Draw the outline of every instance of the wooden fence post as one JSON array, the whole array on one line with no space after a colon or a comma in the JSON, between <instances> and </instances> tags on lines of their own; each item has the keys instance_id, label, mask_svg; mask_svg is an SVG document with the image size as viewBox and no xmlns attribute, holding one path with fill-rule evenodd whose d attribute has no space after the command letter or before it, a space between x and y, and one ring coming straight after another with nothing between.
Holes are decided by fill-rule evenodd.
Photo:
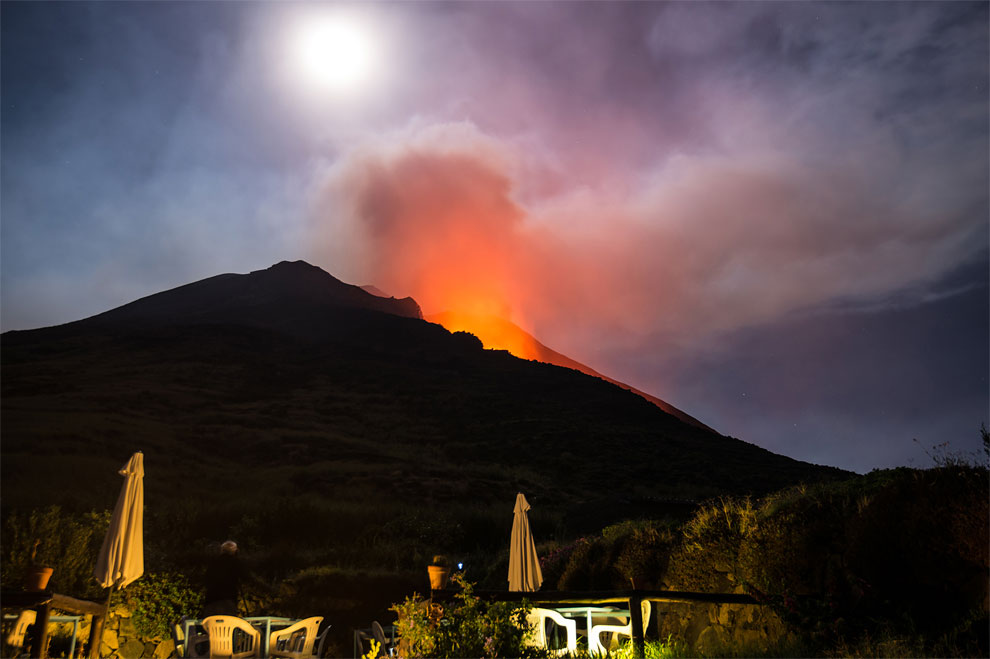
<instances>
[{"instance_id":1,"label":"wooden fence post","mask_svg":"<svg viewBox=\"0 0 990 659\"><path fill-rule=\"evenodd\" d=\"M33 657L37 657L41 659L47 659L48 654L48 627L51 611L51 605L50 600L36 609L36 619L31 639Z\"/></svg>"},{"instance_id":2,"label":"wooden fence post","mask_svg":"<svg viewBox=\"0 0 990 659\"><path fill-rule=\"evenodd\" d=\"M631 633L633 648L633 654L634 658L639 659L645 657L644 626L642 616L642 598L637 591L632 591L628 599L631 628Z\"/></svg>"},{"instance_id":3,"label":"wooden fence post","mask_svg":"<svg viewBox=\"0 0 990 659\"><path fill-rule=\"evenodd\" d=\"M109 615L109 606L110 598L108 594L106 604L102 609L102 614L95 614L94 612L90 630L90 636L89 659L99 659L103 636L106 622Z\"/></svg>"}]
</instances>

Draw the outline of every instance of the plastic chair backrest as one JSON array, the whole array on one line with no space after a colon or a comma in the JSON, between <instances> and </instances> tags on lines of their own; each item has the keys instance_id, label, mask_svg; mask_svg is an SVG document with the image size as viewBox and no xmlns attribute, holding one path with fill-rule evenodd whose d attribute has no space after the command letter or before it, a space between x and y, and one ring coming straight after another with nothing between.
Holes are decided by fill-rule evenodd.
<instances>
[{"instance_id":1,"label":"plastic chair backrest","mask_svg":"<svg viewBox=\"0 0 990 659\"><path fill-rule=\"evenodd\" d=\"M269 642L269 657L289 657L297 659L315 656L313 651L317 638L317 633L324 617L314 616L297 622L290 626L272 633ZM284 642L284 646L278 647Z\"/></svg>"},{"instance_id":2,"label":"plastic chair backrest","mask_svg":"<svg viewBox=\"0 0 990 659\"><path fill-rule=\"evenodd\" d=\"M6 638L6 644L12 648L19 650L24 648L25 637L28 627L36 622L37 612L32 609L26 609L21 612L16 620L13 628Z\"/></svg>"},{"instance_id":3,"label":"plastic chair backrest","mask_svg":"<svg viewBox=\"0 0 990 659\"><path fill-rule=\"evenodd\" d=\"M626 621L619 625L612 624L594 625L589 635L589 653L595 655L606 655L610 650L604 646L600 640L602 633L610 633L614 636L621 635L632 637L632 623L631 618L622 618ZM648 627L652 610L652 604L650 600L641 600L641 606L642 622L644 635Z\"/></svg>"},{"instance_id":4,"label":"plastic chair backrest","mask_svg":"<svg viewBox=\"0 0 990 659\"><path fill-rule=\"evenodd\" d=\"M535 630L535 634L532 644L549 650L551 654L576 653L576 621L567 619L558 612L550 609L535 608L530 610L526 617L528 625ZM548 619L565 628L567 637L567 646L558 650L553 650L548 647L548 640L546 634L546 621Z\"/></svg>"},{"instance_id":5,"label":"plastic chair backrest","mask_svg":"<svg viewBox=\"0 0 990 659\"><path fill-rule=\"evenodd\" d=\"M202 624L209 636L211 657L237 659L259 656L261 633L247 621L235 616L211 616L203 620ZM244 636L250 641L250 647L246 648L243 640L235 644L235 631L242 631Z\"/></svg>"},{"instance_id":6,"label":"plastic chair backrest","mask_svg":"<svg viewBox=\"0 0 990 659\"><path fill-rule=\"evenodd\" d=\"M546 636L543 616L539 613L538 609L531 609L526 615L526 621L528 626L532 629L534 633L530 644L536 647L546 647Z\"/></svg>"},{"instance_id":7,"label":"plastic chair backrest","mask_svg":"<svg viewBox=\"0 0 990 659\"><path fill-rule=\"evenodd\" d=\"M172 636L177 657L181 659L198 659L208 655L204 655L197 647L207 645L209 639L208 635L193 632L186 638L186 623L189 616L182 616L178 622L173 625ZM209 651L206 647L204 651Z\"/></svg>"},{"instance_id":8,"label":"plastic chair backrest","mask_svg":"<svg viewBox=\"0 0 990 659\"><path fill-rule=\"evenodd\" d=\"M172 625L172 638L175 650L176 656L183 659L185 655L184 647L185 647L184 617Z\"/></svg>"}]
</instances>

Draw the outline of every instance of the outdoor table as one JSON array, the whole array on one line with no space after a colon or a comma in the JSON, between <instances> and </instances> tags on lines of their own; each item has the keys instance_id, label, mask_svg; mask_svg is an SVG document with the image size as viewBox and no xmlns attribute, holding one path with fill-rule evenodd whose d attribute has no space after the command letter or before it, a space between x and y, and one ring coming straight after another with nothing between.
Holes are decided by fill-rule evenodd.
<instances>
[{"instance_id":1,"label":"outdoor table","mask_svg":"<svg viewBox=\"0 0 990 659\"><path fill-rule=\"evenodd\" d=\"M567 618L576 619L584 617L586 621L586 633L590 641L591 630L593 626L593 616L598 615L607 615L610 617L625 617L629 615L629 611L608 606L579 605L567 606L551 606L545 605L547 609L548 607L560 613Z\"/></svg>"},{"instance_id":2,"label":"outdoor table","mask_svg":"<svg viewBox=\"0 0 990 659\"><path fill-rule=\"evenodd\" d=\"M201 624L201 620L188 618L184 621L183 638L182 642L183 648L182 656L188 656L190 651L189 643L190 635L190 629Z\"/></svg>"},{"instance_id":3,"label":"outdoor table","mask_svg":"<svg viewBox=\"0 0 990 659\"><path fill-rule=\"evenodd\" d=\"M73 631L69 653L69 657L74 657L79 628L79 624L83 617L80 615L67 616L61 615L54 615L49 617L49 623L60 623L73 622ZM8 614L3 617L7 620L17 620L18 615Z\"/></svg>"},{"instance_id":4,"label":"outdoor table","mask_svg":"<svg viewBox=\"0 0 990 659\"><path fill-rule=\"evenodd\" d=\"M284 628L293 624L298 621L292 618L271 616L261 616L244 618L254 626L259 627L263 626L262 657L269 657L269 642L273 624L278 628Z\"/></svg>"},{"instance_id":5,"label":"outdoor table","mask_svg":"<svg viewBox=\"0 0 990 659\"><path fill-rule=\"evenodd\" d=\"M269 645L270 635L273 628L282 628L290 626L298 621L292 618L273 616L256 616L242 618L258 628L262 632L261 649L260 657L269 657ZM184 645L188 643L190 628L195 625L201 625L202 620L196 619L186 619L184 632L185 636ZM184 650L189 651L187 646Z\"/></svg>"}]
</instances>

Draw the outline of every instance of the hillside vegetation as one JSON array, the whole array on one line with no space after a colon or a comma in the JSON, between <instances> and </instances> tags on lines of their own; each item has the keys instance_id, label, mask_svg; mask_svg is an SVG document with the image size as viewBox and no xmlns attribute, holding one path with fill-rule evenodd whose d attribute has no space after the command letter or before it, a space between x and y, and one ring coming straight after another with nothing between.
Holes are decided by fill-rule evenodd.
<instances>
[{"instance_id":1,"label":"hillside vegetation","mask_svg":"<svg viewBox=\"0 0 990 659\"><path fill-rule=\"evenodd\" d=\"M663 589L751 594L768 606L757 611L736 605L661 604L646 638L666 641L685 656L987 656L988 598L990 567L988 528L990 481L986 467L954 465L925 470L903 469L876 472L833 483L787 488L761 498L723 497L705 502L690 517L628 520L576 538L546 540L546 517L533 520L544 577L544 589ZM244 612L301 616L321 614L335 625L335 657L349 652L349 630L374 620L390 621L389 607L426 588L425 570L363 569L345 561L271 566L258 551L247 554L251 566L267 585L249 589ZM89 575L110 513L78 514L51 507L28 515L13 512L3 522L3 588L16 588L35 537L51 538L40 550L56 568L52 583L56 589L95 598L99 592ZM153 534L147 546L149 585L130 589L122 597L150 598L159 605L164 586L194 589L175 604L201 601L202 563ZM506 542L499 549L475 555L454 554L468 563L464 576L485 588L504 590L508 556ZM415 532L382 533L377 544L401 553ZM425 526L420 530L441 545L446 531ZM722 623L713 632L698 620ZM456 529L457 533L481 533L481 529Z\"/></svg>"},{"instance_id":2,"label":"hillside vegetation","mask_svg":"<svg viewBox=\"0 0 990 659\"><path fill-rule=\"evenodd\" d=\"M655 588L708 592L745 592L770 605L780 626L774 633L766 634L767 618L751 621L741 616L721 639L723 652L762 652L784 643L804 654L878 654L882 656L987 656L990 570L990 479L986 468L954 464L926 470L902 469L875 472L840 482L788 488L761 499L721 497L704 505L686 522L647 520L627 521L563 546L543 546L545 587L565 589ZM658 638L675 637L696 646L700 629L690 629L684 616L661 615Z\"/></svg>"}]
</instances>

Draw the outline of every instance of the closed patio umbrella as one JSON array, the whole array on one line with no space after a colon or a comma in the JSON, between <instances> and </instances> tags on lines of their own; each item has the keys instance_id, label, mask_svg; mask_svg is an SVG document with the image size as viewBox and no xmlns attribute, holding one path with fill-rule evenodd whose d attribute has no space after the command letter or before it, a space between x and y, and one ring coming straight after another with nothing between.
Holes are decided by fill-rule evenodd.
<instances>
[{"instance_id":1,"label":"closed patio umbrella","mask_svg":"<svg viewBox=\"0 0 990 659\"><path fill-rule=\"evenodd\" d=\"M109 589L103 615L91 626L90 659L99 659L106 618L109 614L110 600L113 590L120 590L141 576L144 570L143 553L143 452L136 452L119 472L125 479L96 563L94 576L101 586Z\"/></svg>"},{"instance_id":2,"label":"closed patio umbrella","mask_svg":"<svg viewBox=\"0 0 990 659\"><path fill-rule=\"evenodd\" d=\"M123 588L141 576L144 570L143 553L143 481L144 473L142 452L136 452L119 472L125 479L110 524L97 560L94 576L103 588L119 589Z\"/></svg>"},{"instance_id":3,"label":"closed patio umbrella","mask_svg":"<svg viewBox=\"0 0 990 659\"><path fill-rule=\"evenodd\" d=\"M510 555L508 579L510 591L518 592L522 591L533 592L539 589L542 583L542 574L533 538L530 529L527 512L531 507L522 493L518 493L516 498L510 544Z\"/></svg>"}]
</instances>

